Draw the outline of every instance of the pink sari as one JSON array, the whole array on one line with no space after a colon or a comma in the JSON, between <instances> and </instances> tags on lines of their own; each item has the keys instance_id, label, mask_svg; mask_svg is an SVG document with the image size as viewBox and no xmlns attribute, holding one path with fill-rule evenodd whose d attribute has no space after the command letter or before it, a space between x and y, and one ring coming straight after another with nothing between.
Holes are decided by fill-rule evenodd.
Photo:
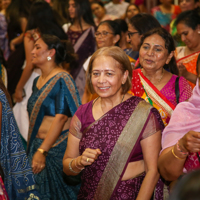
<instances>
[{"instance_id":1,"label":"pink sari","mask_svg":"<svg viewBox=\"0 0 200 200\"><path fill-rule=\"evenodd\" d=\"M200 92L199 81L198 79L195 87L193 91L193 95L191 97L188 101L189 102L183 102L179 104L176 108L173 113L169 124L164 130L162 138L162 150L163 150L176 144L178 140L184 136L188 131L192 130L198 132L200 132L200 125L199 127L200 121ZM187 171L200 167L198 158L196 153L190 153L186 160L184 166Z\"/></svg>"}]
</instances>

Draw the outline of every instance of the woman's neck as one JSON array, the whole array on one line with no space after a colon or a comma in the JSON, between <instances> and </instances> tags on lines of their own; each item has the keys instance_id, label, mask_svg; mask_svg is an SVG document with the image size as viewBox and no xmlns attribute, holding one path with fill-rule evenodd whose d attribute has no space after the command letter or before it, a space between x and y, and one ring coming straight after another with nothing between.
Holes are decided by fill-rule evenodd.
<instances>
[{"instance_id":1,"label":"woman's neck","mask_svg":"<svg viewBox=\"0 0 200 200\"><path fill-rule=\"evenodd\" d=\"M141 70L144 76L154 85L156 85L160 83L164 76L165 72L166 71L162 68L160 68L157 70L151 71L153 70L145 70L143 67Z\"/></svg>"},{"instance_id":2,"label":"woman's neck","mask_svg":"<svg viewBox=\"0 0 200 200\"><path fill-rule=\"evenodd\" d=\"M76 18L73 23L72 25L73 29L73 30L80 31L85 30L89 25L90 27L90 25L86 23L83 19L84 18L81 18L80 22L78 18Z\"/></svg>"},{"instance_id":3,"label":"woman's neck","mask_svg":"<svg viewBox=\"0 0 200 200\"><path fill-rule=\"evenodd\" d=\"M172 13L173 5L171 4L161 4L160 7L162 11L162 12L167 13Z\"/></svg>"},{"instance_id":4,"label":"woman's neck","mask_svg":"<svg viewBox=\"0 0 200 200\"><path fill-rule=\"evenodd\" d=\"M120 39L119 46L120 48L124 50L124 49L131 48L129 44L127 43L126 38L121 37L123 38Z\"/></svg>"},{"instance_id":5,"label":"woman's neck","mask_svg":"<svg viewBox=\"0 0 200 200\"><path fill-rule=\"evenodd\" d=\"M200 43L199 41L197 46L193 48L188 48L186 45L185 56L189 55L193 53L195 53L199 51L200 51Z\"/></svg>"},{"instance_id":6,"label":"woman's neck","mask_svg":"<svg viewBox=\"0 0 200 200\"><path fill-rule=\"evenodd\" d=\"M49 63L50 64L47 64L41 68L40 68L42 72L41 78L44 80L48 78L46 77L49 77L52 72L54 72L54 71L58 66L55 64L53 64L53 65Z\"/></svg>"}]
</instances>

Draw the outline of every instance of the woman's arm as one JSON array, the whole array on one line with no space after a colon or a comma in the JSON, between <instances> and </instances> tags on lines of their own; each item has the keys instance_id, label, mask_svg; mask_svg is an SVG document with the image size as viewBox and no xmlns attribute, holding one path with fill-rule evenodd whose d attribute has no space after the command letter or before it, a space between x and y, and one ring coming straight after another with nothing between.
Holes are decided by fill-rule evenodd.
<instances>
[{"instance_id":1,"label":"woman's arm","mask_svg":"<svg viewBox=\"0 0 200 200\"><path fill-rule=\"evenodd\" d=\"M66 115L60 114L56 114L54 119L46 136L46 137L43 142L39 148L43 149L44 151L48 152L59 136L62 131L63 128L68 118ZM38 173L44 169L45 165L46 157L39 151L37 151L34 155L32 161L32 165L33 173Z\"/></svg>"},{"instance_id":2,"label":"woman's arm","mask_svg":"<svg viewBox=\"0 0 200 200\"><path fill-rule=\"evenodd\" d=\"M157 164L160 148L161 150L161 131L159 131L154 134L142 140L141 143L143 155L145 166L146 175L141 186L139 193L137 197L137 200L150 200L154 190L159 178L159 174L157 168Z\"/></svg>"},{"instance_id":3,"label":"woman's arm","mask_svg":"<svg viewBox=\"0 0 200 200\"><path fill-rule=\"evenodd\" d=\"M16 87L15 92L15 101L17 102L21 102L23 99L23 89L26 83L30 77L32 73L34 67L31 61L31 51L33 50L34 46L34 41L32 40L30 35L28 33L28 35L24 37L25 57L26 55L26 65L23 71L20 79Z\"/></svg>"},{"instance_id":4,"label":"woman's arm","mask_svg":"<svg viewBox=\"0 0 200 200\"><path fill-rule=\"evenodd\" d=\"M96 160L101 153L102 152L98 149L88 149L90 148L85 149L85 150L82 155L79 155L79 145L80 139L77 138L70 133L69 132L68 138L67 147L63 160L63 170L67 175L71 175L74 176L81 172L82 168L83 170L85 166L90 165ZM72 169L70 171L69 165L70 164Z\"/></svg>"},{"instance_id":5,"label":"woman's arm","mask_svg":"<svg viewBox=\"0 0 200 200\"><path fill-rule=\"evenodd\" d=\"M23 17L23 18L20 19L20 22L22 33L17 37L12 40L11 39L10 45L10 49L13 51L15 51L15 46L23 42L24 34L26 29L27 23L27 19Z\"/></svg>"},{"instance_id":6,"label":"woman's arm","mask_svg":"<svg viewBox=\"0 0 200 200\"><path fill-rule=\"evenodd\" d=\"M160 173L163 177L164 178L169 181L173 181L177 179L183 172L184 164L187 157L183 152L187 153L188 152L199 152L200 146L200 133L194 131L190 131L184 135L179 141L179 146L180 150L177 149L177 144L176 144L173 146L165 149L161 154L158 161L158 166ZM177 157L174 156L172 150L173 148L174 152L174 153Z\"/></svg>"},{"instance_id":7,"label":"woman's arm","mask_svg":"<svg viewBox=\"0 0 200 200\"><path fill-rule=\"evenodd\" d=\"M179 70L179 76L182 76L186 79L194 84L196 84L197 79L197 75L194 74L187 71L186 67L182 64L184 63L178 63L177 66Z\"/></svg>"}]
</instances>

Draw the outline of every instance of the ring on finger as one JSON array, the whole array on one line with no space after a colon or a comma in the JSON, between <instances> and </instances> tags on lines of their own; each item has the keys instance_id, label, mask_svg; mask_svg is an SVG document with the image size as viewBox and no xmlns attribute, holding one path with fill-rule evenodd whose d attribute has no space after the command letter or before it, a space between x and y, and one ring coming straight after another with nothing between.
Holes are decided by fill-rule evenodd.
<instances>
[{"instance_id":1,"label":"ring on finger","mask_svg":"<svg viewBox=\"0 0 200 200\"><path fill-rule=\"evenodd\" d=\"M89 160L91 159L87 158L87 162L89 162Z\"/></svg>"}]
</instances>

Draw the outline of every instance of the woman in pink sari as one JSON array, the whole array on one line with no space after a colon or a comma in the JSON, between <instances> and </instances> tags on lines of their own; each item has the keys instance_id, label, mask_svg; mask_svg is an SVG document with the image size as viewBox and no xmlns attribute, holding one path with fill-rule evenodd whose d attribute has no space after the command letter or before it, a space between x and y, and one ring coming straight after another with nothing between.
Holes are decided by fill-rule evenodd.
<instances>
[{"instance_id":1,"label":"woman in pink sari","mask_svg":"<svg viewBox=\"0 0 200 200\"><path fill-rule=\"evenodd\" d=\"M179 77L175 74L178 74L178 70L176 64L174 56L174 52L175 48L172 36L163 28L156 28L148 32L143 36L139 53L140 68L133 71L132 83L132 87L131 92L135 95L140 97L144 99L157 109L159 111L165 126L168 124L172 113L178 103L187 100L191 96L192 90L190 86L187 82L184 77Z\"/></svg>"},{"instance_id":2,"label":"woman in pink sari","mask_svg":"<svg viewBox=\"0 0 200 200\"><path fill-rule=\"evenodd\" d=\"M200 161L199 157L200 149L200 125L199 127L200 121L200 87L199 79L200 73L200 56L198 56L197 72L198 76L197 82L192 95L188 102L183 102L178 105L174 111L171 118L169 125L165 129L163 133L162 140L162 151L160 155L158 165L161 175L167 180L172 181L176 180L179 176L183 174L183 172L187 172L196 168L200 168Z\"/></svg>"},{"instance_id":3,"label":"woman in pink sari","mask_svg":"<svg viewBox=\"0 0 200 200\"><path fill-rule=\"evenodd\" d=\"M63 161L64 172L68 175L74 176L78 174L82 171L82 183L78 198L79 199L113 200L120 199L132 200L136 199L138 200L151 199L153 192L158 181L159 175L157 169L157 160L160 144L161 131L164 127L158 111L139 97L133 96L127 93L131 86L132 68L128 58L123 50L118 47L104 47L95 52L92 57L87 72L87 86L91 92L96 92L99 97L92 101L79 107L71 122L68 139L68 144ZM163 199L163 193L160 187L155 194L154 199Z\"/></svg>"}]
</instances>

